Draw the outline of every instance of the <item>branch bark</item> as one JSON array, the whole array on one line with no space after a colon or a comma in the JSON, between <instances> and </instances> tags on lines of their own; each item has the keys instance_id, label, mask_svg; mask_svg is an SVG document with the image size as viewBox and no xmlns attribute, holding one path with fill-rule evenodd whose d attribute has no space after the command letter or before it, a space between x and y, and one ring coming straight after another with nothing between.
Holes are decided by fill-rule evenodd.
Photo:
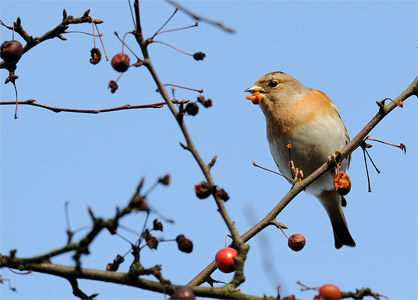
<instances>
[{"instance_id":1,"label":"branch bark","mask_svg":"<svg viewBox=\"0 0 418 300\"><path fill-rule=\"evenodd\" d=\"M132 109L153 108L160 108L167 104L166 102L162 102L150 104L138 105L132 105L128 104L121 106L112 108L100 109L82 109L62 108L50 106L44 104L36 103L36 99L31 99L23 101L18 101L17 104L20 105L29 105L38 107L50 110L56 113L63 112L81 113L92 114L97 114L106 112L110 112L124 110ZM16 101L6 101L4 102L0 102L0 105L16 105ZM172 102L176 104L184 104L189 102L189 100L173 100Z\"/></svg>"},{"instance_id":2,"label":"branch bark","mask_svg":"<svg viewBox=\"0 0 418 300\"><path fill-rule=\"evenodd\" d=\"M120 284L166 294L166 293L171 294L175 288L180 286L168 284L164 285L159 282L149 280L130 276L129 273L113 272L84 268L78 269L74 267L48 263L28 263L23 265L8 263L7 266L11 268L29 270L36 272L58 276L72 281L73 283L75 279L85 279ZM225 286L220 288L204 287L193 287L192 289L196 296L227 299L236 299L273 300L273 297L258 297L241 293L237 290Z\"/></svg>"},{"instance_id":3,"label":"branch bark","mask_svg":"<svg viewBox=\"0 0 418 300\"><path fill-rule=\"evenodd\" d=\"M183 118L178 118L179 113L173 104L173 102L170 98L164 85L160 79L152 63L147 47L149 44L148 40L144 40L141 29L139 13L139 5L137 0L136 0L134 6L135 6L136 24L136 29L134 33L137 41L141 48L144 58L143 65L146 66L157 86L159 92L167 104L174 117L178 122L180 128L187 143L187 148L192 154L208 183L213 186L216 186L208 166L203 160L194 144L192 139L189 133ZM224 205L224 201L214 194L214 198L219 211L232 236L232 238L237 248L243 247L243 242L237 230Z\"/></svg>"}]
</instances>

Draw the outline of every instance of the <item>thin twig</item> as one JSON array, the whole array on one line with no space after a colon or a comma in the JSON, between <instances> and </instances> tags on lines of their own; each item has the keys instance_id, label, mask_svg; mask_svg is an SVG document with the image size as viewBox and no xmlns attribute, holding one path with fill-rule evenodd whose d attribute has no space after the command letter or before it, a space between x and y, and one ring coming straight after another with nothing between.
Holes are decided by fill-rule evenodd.
<instances>
[{"instance_id":1,"label":"thin twig","mask_svg":"<svg viewBox=\"0 0 418 300\"><path fill-rule=\"evenodd\" d=\"M152 40L152 41L149 42L152 43L159 43L169 47L179 52L189 56L193 56L193 54L189 53L169 44L165 42L161 41Z\"/></svg>"},{"instance_id":2,"label":"thin twig","mask_svg":"<svg viewBox=\"0 0 418 300\"><path fill-rule=\"evenodd\" d=\"M153 108L160 108L167 104L166 102L162 102L150 104L138 105L132 105L128 104L121 106L112 108L100 109L82 109L62 108L49 106L44 104L36 103L37 100L31 99L24 101L17 101L19 102L12 101L0 102L0 105L9 105L16 104L23 105L30 105L39 107L50 110L56 113L63 112L83 113L92 114L96 114L115 111L132 109ZM189 100L173 100L173 103L178 104L184 104L189 102Z\"/></svg>"},{"instance_id":3,"label":"thin twig","mask_svg":"<svg viewBox=\"0 0 418 300\"><path fill-rule=\"evenodd\" d=\"M363 155L365 166L366 173L367 177L368 187L368 192L372 193L371 186L370 177L368 167L366 155L366 149L362 149L363 151Z\"/></svg>"},{"instance_id":4,"label":"thin twig","mask_svg":"<svg viewBox=\"0 0 418 300\"><path fill-rule=\"evenodd\" d=\"M293 180L284 175L280 173L266 168L259 165L254 162L253 161L252 165L261 169L275 174L283 177L289 181L291 181Z\"/></svg>"},{"instance_id":5,"label":"thin twig","mask_svg":"<svg viewBox=\"0 0 418 300\"><path fill-rule=\"evenodd\" d=\"M199 26L198 25L197 21L195 24L188 26L178 28L170 29L162 31L160 31L157 35L163 34L166 33L178 31L188 29L195 27Z\"/></svg>"},{"instance_id":6,"label":"thin twig","mask_svg":"<svg viewBox=\"0 0 418 300\"><path fill-rule=\"evenodd\" d=\"M193 18L197 21L202 21L219 28L227 32L231 33L235 33L235 30L222 24L219 22L214 21L205 17L200 16L187 9L183 6L172 0L165 0L168 2L172 5L179 9Z\"/></svg>"},{"instance_id":7,"label":"thin twig","mask_svg":"<svg viewBox=\"0 0 418 300\"><path fill-rule=\"evenodd\" d=\"M174 12L172 14L164 23L156 32L151 38L151 40L165 27L178 11L178 8L176 8Z\"/></svg>"},{"instance_id":8,"label":"thin twig","mask_svg":"<svg viewBox=\"0 0 418 300\"><path fill-rule=\"evenodd\" d=\"M100 24L104 22L102 20L94 19L87 15L85 16L83 15L82 17L76 18L69 16L64 18L61 23L51 30L45 33L39 37L34 37L29 34L25 31L21 25L15 28L14 31L20 35L26 42L26 44L23 48L23 53L25 53L34 47L47 40L55 38L59 38L64 41L66 39L61 35L64 34L71 24L76 24L89 23ZM3 60L0 64L0 69L6 67L6 64ZM11 30L14 28L4 25L2 25Z\"/></svg>"},{"instance_id":9,"label":"thin twig","mask_svg":"<svg viewBox=\"0 0 418 300\"><path fill-rule=\"evenodd\" d=\"M130 12L132 19L134 27L136 26L133 12L132 7L131 1L129 0L128 0L128 4L129 6Z\"/></svg>"},{"instance_id":10,"label":"thin twig","mask_svg":"<svg viewBox=\"0 0 418 300\"><path fill-rule=\"evenodd\" d=\"M205 91L202 89L196 89L187 87L174 84L164 84L164 86L170 86L179 88L187 90L194 91L199 93L203 93ZM174 97L173 98L174 100Z\"/></svg>"}]
</instances>

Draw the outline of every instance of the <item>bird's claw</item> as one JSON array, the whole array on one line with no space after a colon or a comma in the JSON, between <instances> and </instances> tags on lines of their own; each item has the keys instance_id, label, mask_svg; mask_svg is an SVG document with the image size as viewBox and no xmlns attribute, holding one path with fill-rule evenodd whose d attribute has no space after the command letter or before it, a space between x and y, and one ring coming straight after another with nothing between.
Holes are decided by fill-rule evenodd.
<instances>
[{"instance_id":1,"label":"bird's claw","mask_svg":"<svg viewBox=\"0 0 418 300\"><path fill-rule=\"evenodd\" d=\"M293 186L294 185L298 182L302 181L304 176L303 171L300 169L295 167L294 162L292 161L290 161L290 166L292 174L293 178L292 176L291 182Z\"/></svg>"},{"instance_id":2,"label":"bird's claw","mask_svg":"<svg viewBox=\"0 0 418 300\"><path fill-rule=\"evenodd\" d=\"M328 164L332 164L336 166L336 172L337 174L340 168L340 164L338 162L339 157L343 154L338 150L336 150L335 153L334 153L329 156L328 157Z\"/></svg>"}]
</instances>

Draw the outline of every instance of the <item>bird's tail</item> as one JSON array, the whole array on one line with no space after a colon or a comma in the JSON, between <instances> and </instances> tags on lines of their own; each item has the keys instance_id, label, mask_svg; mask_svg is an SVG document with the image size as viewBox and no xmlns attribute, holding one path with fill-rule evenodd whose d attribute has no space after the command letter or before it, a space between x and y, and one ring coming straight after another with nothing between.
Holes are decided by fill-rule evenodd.
<instances>
[{"instance_id":1,"label":"bird's tail","mask_svg":"<svg viewBox=\"0 0 418 300\"><path fill-rule=\"evenodd\" d=\"M343 213L341 205L341 196L335 191L324 191L319 195L315 195L319 200L326 210L331 222L334 234L335 246L338 249L344 245L354 247L356 245L349 231L344 214Z\"/></svg>"}]
</instances>

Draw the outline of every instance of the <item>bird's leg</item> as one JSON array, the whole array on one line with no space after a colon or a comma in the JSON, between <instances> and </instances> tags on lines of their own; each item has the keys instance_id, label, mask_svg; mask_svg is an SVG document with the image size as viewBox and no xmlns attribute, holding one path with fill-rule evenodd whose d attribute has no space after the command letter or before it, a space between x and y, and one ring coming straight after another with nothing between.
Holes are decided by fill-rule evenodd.
<instances>
[{"instance_id":1,"label":"bird's leg","mask_svg":"<svg viewBox=\"0 0 418 300\"><path fill-rule=\"evenodd\" d=\"M290 142L287 145L289 157L289 165L292 176L292 178L290 181L290 182L292 185L293 186L298 182L302 181L303 177L304 177L302 169L296 168L292 159L291 153L292 145Z\"/></svg>"},{"instance_id":2,"label":"bird's leg","mask_svg":"<svg viewBox=\"0 0 418 300\"><path fill-rule=\"evenodd\" d=\"M289 163L292 175L292 179L291 181L292 185L294 185L298 182L302 181L303 177L304 177L303 172L301 169L295 167L294 163L291 159Z\"/></svg>"},{"instance_id":3,"label":"bird's leg","mask_svg":"<svg viewBox=\"0 0 418 300\"><path fill-rule=\"evenodd\" d=\"M328 157L328 164L332 164L335 165L335 169L334 170L336 175L338 173L340 169L340 165L337 161L337 158L341 156L343 154L338 150L336 150L335 153L334 153L329 156Z\"/></svg>"}]
</instances>

